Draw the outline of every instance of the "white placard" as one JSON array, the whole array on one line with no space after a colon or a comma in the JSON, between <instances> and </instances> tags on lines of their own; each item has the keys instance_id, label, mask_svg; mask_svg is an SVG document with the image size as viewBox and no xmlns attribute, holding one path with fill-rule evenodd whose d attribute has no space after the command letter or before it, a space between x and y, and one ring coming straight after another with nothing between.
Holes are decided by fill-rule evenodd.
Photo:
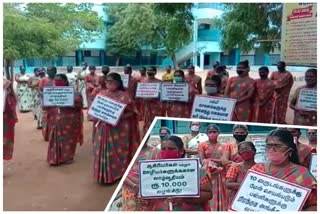
<instances>
[{"instance_id":1,"label":"white placard","mask_svg":"<svg viewBox=\"0 0 320 214\"><path fill-rule=\"evenodd\" d=\"M125 104L105 96L97 95L92 103L92 104L88 112L88 114L105 122L111 125L116 126L121 116L127 105Z\"/></svg>"},{"instance_id":2,"label":"white placard","mask_svg":"<svg viewBox=\"0 0 320 214\"><path fill-rule=\"evenodd\" d=\"M231 210L236 211L297 211L301 210L305 202L311 191L310 189L300 186L296 184L287 182L274 177L253 171L249 170L236 195L232 202L231 206Z\"/></svg>"},{"instance_id":3,"label":"white placard","mask_svg":"<svg viewBox=\"0 0 320 214\"><path fill-rule=\"evenodd\" d=\"M194 100L192 109L191 118L201 119L212 120L221 120L226 121L231 120L236 102L236 100L227 98L217 97L206 96L200 95L196 95Z\"/></svg>"},{"instance_id":4,"label":"white placard","mask_svg":"<svg viewBox=\"0 0 320 214\"><path fill-rule=\"evenodd\" d=\"M139 82L137 86L136 95L136 97L141 98L157 98L159 97L159 93L161 85L161 83L159 82L141 83Z\"/></svg>"},{"instance_id":5,"label":"white placard","mask_svg":"<svg viewBox=\"0 0 320 214\"><path fill-rule=\"evenodd\" d=\"M310 168L309 169L312 175L317 179L317 155L316 153L312 153L311 158L310 164Z\"/></svg>"},{"instance_id":6,"label":"white placard","mask_svg":"<svg viewBox=\"0 0 320 214\"><path fill-rule=\"evenodd\" d=\"M140 176L139 180L140 190L140 196L144 198L163 198L171 196L174 197L200 197L200 178L199 159L193 159L188 159L154 160L139 161L139 168Z\"/></svg>"},{"instance_id":7,"label":"white placard","mask_svg":"<svg viewBox=\"0 0 320 214\"><path fill-rule=\"evenodd\" d=\"M297 105L297 109L303 110L306 111L317 111L317 91L313 89L309 89L303 88L302 90L301 88L299 95L298 94Z\"/></svg>"},{"instance_id":8,"label":"white placard","mask_svg":"<svg viewBox=\"0 0 320 214\"><path fill-rule=\"evenodd\" d=\"M122 82L123 82L123 86L126 88L130 87L129 86L129 74L120 74Z\"/></svg>"},{"instance_id":9,"label":"white placard","mask_svg":"<svg viewBox=\"0 0 320 214\"><path fill-rule=\"evenodd\" d=\"M161 94L160 96L162 101L175 101L188 102L189 100L189 84L187 83L162 83L161 86Z\"/></svg>"},{"instance_id":10,"label":"white placard","mask_svg":"<svg viewBox=\"0 0 320 214\"><path fill-rule=\"evenodd\" d=\"M7 95L6 90L3 90L3 112L5 112L6 98Z\"/></svg>"},{"instance_id":11,"label":"white placard","mask_svg":"<svg viewBox=\"0 0 320 214\"><path fill-rule=\"evenodd\" d=\"M65 86L61 86L57 87L44 87L43 90L43 106L62 106L60 107L74 106L74 89L73 87Z\"/></svg>"},{"instance_id":12,"label":"white placard","mask_svg":"<svg viewBox=\"0 0 320 214\"><path fill-rule=\"evenodd\" d=\"M256 149L256 154L254 159L255 161L255 163L264 163L269 162L269 161L266 155L266 140L264 139L255 139L254 138L253 143Z\"/></svg>"}]
</instances>

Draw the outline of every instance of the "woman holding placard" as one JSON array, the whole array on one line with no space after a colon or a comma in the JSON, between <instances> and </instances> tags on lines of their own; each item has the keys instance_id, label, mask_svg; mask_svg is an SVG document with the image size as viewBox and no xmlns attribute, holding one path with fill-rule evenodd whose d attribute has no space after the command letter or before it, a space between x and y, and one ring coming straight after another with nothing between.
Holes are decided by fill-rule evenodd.
<instances>
[{"instance_id":1,"label":"woman holding placard","mask_svg":"<svg viewBox=\"0 0 320 214\"><path fill-rule=\"evenodd\" d=\"M297 88L291 100L290 104L290 108L294 110L294 119L293 124L295 125L316 126L317 126L317 112L314 110L308 110L300 109L297 105L298 99L301 95L300 91L303 89L316 91L317 89L317 69L312 68L314 69L308 69L305 74L305 77L306 85ZM315 96L314 102L316 103L317 100Z\"/></svg>"},{"instance_id":2,"label":"woman holding placard","mask_svg":"<svg viewBox=\"0 0 320 214\"><path fill-rule=\"evenodd\" d=\"M228 211L228 193L225 187L225 176L226 172L223 166L223 162L221 158L223 155L223 144L220 144L217 139L220 133L220 130L218 126L212 124L208 126L207 130L207 134L210 141L205 142L201 142L198 147L200 160L203 166L207 171L211 173L211 180L213 193L213 197L210 201L210 205L211 211Z\"/></svg>"},{"instance_id":3,"label":"woman holding placard","mask_svg":"<svg viewBox=\"0 0 320 214\"><path fill-rule=\"evenodd\" d=\"M147 98L143 100L143 104L144 110L143 108L144 125L144 133L146 133L150 126L156 116L164 116L165 114L165 109L162 103L159 98ZM157 72L157 71L156 67L152 66L148 67L147 72L148 78L143 82L148 83L161 83L161 80L157 79L155 76Z\"/></svg>"},{"instance_id":4,"label":"woman holding placard","mask_svg":"<svg viewBox=\"0 0 320 214\"><path fill-rule=\"evenodd\" d=\"M53 107L48 110L49 119L51 122L51 129L49 137L49 144L48 151L47 160L50 165L56 166L62 164L68 164L72 163L75 155L76 147L78 142L81 146L83 142L83 116L82 107L83 103L81 94L79 92L75 92L74 101L74 107ZM69 86L68 80L66 74L57 74L55 77L55 86Z\"/></svg>"},{"instance_id":5,"label":"woman holding placard","mask_svg":"<svg viewBox=\"0 0 320 214\"><path fill-rule=\"evenodd\" d=\"M167 116L169 117L186 118L190 118L193 102L195 95L199 93L197 89L195 88L193 84L189 84L189 101L187 102L171 101L167 101L166 104L166 108ZM184 83L185 81L184 76L184 72L181 70L176 70L174 73L174 77L173 79L174 83Z\"/></svg>"},{"instance_id":6,"label":"woman holding placard","mask_svg":"<svg viewBox=\"0 0 320 214\"><path fill-rule=\"evenodd\" d=\"M245 176L247 172L255 163L254 158L256 153L256 149L253 143L249 141L242 141L238 146L239 154L242 158L244 161L240 163L233 163L228 170L226 176L226 182L225 184L227 189L229 189L229 198L231 202L235 194L239 188L241 183L245 177Z\"/></svg>"},{"instance_id":7,"label":"woman holding placard","mask_svg":"<svg viewBox=\"0 0 320 214\"><path fill-rule=\"evenodd\" d=\"M212 197L212 189L210 180L211 180L210 176L205 169L200 169L200 198L185 198L181 197L177 198L165 198L153 199L149 200L149 211L210 211L209 201ZM159 159L176 159L183 158L185 154L184 145L180 137L175 136L171 136L166 140L161 143L161 151L159 155Z\"/></svg>"},{"instance_id":8,"label":"woman holding placard","mask_svg":"<svg viewBox=\"0 0 320 214\"><path fill-rule=\"evenodd\" d=\"M114 126L105 122L94 120L96 123L96 133L94 137L94 178L99 183L112 183L122 177L132 158L140 144L140 139L138 127L138 122L137 118L138 112L130 95L125 90L120 74L116 73L109 73L107 77L106 84L107 90L103 90L97 95L110 98L126 105L125 109L121 115L118 123Z\"/></svg>"},{"instance_id":9,"label":"woman holding placard","mask_svg":"<svg viewBox=\"0 0 320 214\"><path fill-rule=\"evenodd\" d=\"M308 169L300 165L299 164L299 160L297 148L294 142L293 136L289 131L283 130L273 130L267 135L266 142L266 154L271 163L260 163L253 166L251 170L266 174L291 183L297 184L304 187L308 188L312 190L304 205L303 210L306 211L317 211L317 183L315 179L311 174Z\"/></svg>"},{"instance_id":10,"label":"woman holding placard","mask_svg":"<svg viewBox=\"0 0 320 214\"><path fill-rule=\"evenodd\" d=\"M17 100L17 99L12 86L12 82L6 79L3 79L3 87L4 95L3 100L4 98L3 113L3 158L4 160L8 160L12 159L15 131L14 132L15 125L18 121L16 112Z\"/></svg>"},{"instance_id":11,"label":"woman holding placard","mask_svg":"<svg viewBox=\"0 0 320 214\"><path fill-rule=\"evenodd\" d=\"M249 63L246 59L245 61L239 62L237 66L237 71L238 77L231 77L228 81L225 92L225 95L230 98L238 100L236 102L232 120L234 121L249 122L253 121L252 120L252 100L255 89L255 80L249 77L249 72L250 70Z\"/></svg>"}]
</instances>

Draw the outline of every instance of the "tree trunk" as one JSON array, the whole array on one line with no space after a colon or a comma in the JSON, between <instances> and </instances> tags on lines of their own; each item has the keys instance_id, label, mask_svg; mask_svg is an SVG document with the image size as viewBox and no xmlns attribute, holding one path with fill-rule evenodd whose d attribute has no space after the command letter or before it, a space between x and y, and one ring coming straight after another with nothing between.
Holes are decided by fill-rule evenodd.
<instances>
[{"instance_id":1,"label":"tree trunk","mask_svg":"<svg viewBox=\"0 0 320 214\"><path fill-rule=\"evenodd\" d=\"M173 53L171 57L172 61L173 61L174 69L174 70L179 69L181 68L179 66L176 59L176 55Z\"/></svg>"},{"instance_id":2,"label":"tree trunk","mask_svg":"<svg viewBox=\"0 0 320 214\"><path fill-rule=\"evenodd\" d=\"M14 61L13 60L5 59L5 73L6 77L8 80L13 81L14 79L13 71L13 67Z\"/></svg>"},{"instance_id":3,"label":"tree trunk","mask_svg":"<svg viewBox=\"0 0 320 214\"><path fill-rule=\"evenodd\" d=\"M116 64L116 66L119 66L120 64L121 57L117 57Z\"/></svg>"},{"instance_id":4,"label":"tree trunk","mask_svg":"<svg viewBox=\"0 0 320 214\"><path fill-rule=\"evenodd\" d=\"M11 60L10 65L10 73L11 79L10 79L13 83L15 79L14 76L14 68L13 70L14 66L14 62L15 61Z\"/></svg>"}]
</instances>

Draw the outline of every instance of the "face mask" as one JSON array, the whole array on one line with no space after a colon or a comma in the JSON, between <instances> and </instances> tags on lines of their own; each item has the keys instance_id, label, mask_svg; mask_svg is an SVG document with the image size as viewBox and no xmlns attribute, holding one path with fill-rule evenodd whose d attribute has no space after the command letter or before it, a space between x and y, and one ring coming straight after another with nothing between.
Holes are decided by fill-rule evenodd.
<instances>
[{"instance_id":1,"label":"face mask","mask_svg":"<svg viewBox=\"0 0 320 214\"><path fill-rule=\"evenodd\" d=\"M254 158L255 154L255 152L253 151L245 151L241 153L240 156L241 156L243 160L250 160Z\"/></svg>"},{"instance_id":2,"label":"face mask","mask_svg":"<svg viewBox=\"0 0 320 214\"><path fill-rule=\"evenodd\" d=\"M267 79L268 77L268 75L260 75L260 78L263 79Z\"/></svg>"},{"instance_id":3,"label":"face mask","mask_svg":"<svg viewBox=\"0 0 320 214\"><path fill-rule=\"evenodd\" d=\"M147 72L147 74L150 78L151 77L155 76L155 72Z\"/></svg>"},{"instance_id":4,"label":"face mask","mask_svg":"<svg viewBox=\"0 0 320 214\"><path fill-rule=\"evenodd\" d=\"M55 73L53 72L47 72L49 78L54 78L55 77Z\"/></svg>"},{"instance_id":5,"label":"face mask","mask_svg":"<svg viewBox=\"0 0 320 214\"><path fill-rule=\"evenodd\" d=\"M179 83L183 82L183 78L181 77L174 77L174 81L175 83Z\"/></svg>"},{"instance_id":6,"label":"face mask","mask_svg":"<svg viewBox=\"0 0 320 214\"><path fill-rule=\"evenodd\" d=\"M218 88L217 87L213 87L205 86L205 89L208 94L214 94L218 92Z\"/></svg>"},{"instance_id":7,"label":"face mask","mask_svg":"<svg viewBox=\"0 0 320 214\"><path fill-rule=\"evenodd\" d=\"M248 136L246 135L238 135L234 134L233 136L238 142L242 142L245 141L246 137Z\"/></svg>"},{"instance_id":8,"label":"face mask","mask_svg":"<svg viewBox=\"0 0 320 214\"><path fill-rule=\"evenodd\" d=\"M197 132L200 130L200 127L197 125L192 125L190 129L192 130L190 131Z\"/></svg>"},{"instance_id":9,"label":"face mask","mask_svg":"<svg viewBox=\"0 0 320 214\"><path fill-rule=\"evenodd\" d=\"M292 150L290 149L288 149L288 150L282 153L282 152L271 151L267 151L266 154L266 155L271 162L272 164L276 165L280 165L286 161L288 157L288 151Z\"/></svg>"},{"instance_id":10,"label":"face mask","mask_svg":"<svg viewBox=\"0 0 320 214\"><path fill-rule=\"evenodd\" d=\"M55 80L55 86L67 86L66 82L63 80Z\"/></svg>"},{"instance_id":11,"label":"face mask","mask_svg":"<svg viewBox=\"0 0 320 214\"><path fill-rule=\"evenodd\" d=\"M218 136L218 134L216 133L210 133L209 135L208 133L208 138L213 141L217 140Z\"/></svg>"},{"instance_id":12,"label":"face mask","mask_svg":"<svg viewBox=\"0 0 320 214\"><path fill-rule=\"evenodd\" d=\"M164 134L166 135L160 135L160 139L163 140L169 135Z\"/></svg>"},{"instance_id":13,"label":"face mask","mask_svg":"<svg viewBox=\"0 0 320 214\"><path fill-rule=\"evenodd\" d=\"M305 78L305 82L309 85L311 85L315 83L317 81L315 79L311 78Z\"/></svg>"},{"instance_id":14,"label":"face mask","mask_svg":"<svg viewBox=\"0 0 320 214\"><path fill-rule=\"evenodd\" d=\"M311 141L316 141L317 139L317 135L307 135L308 140Z\"/></svg>"},{"instance_id":15,"label":"face mask","mask_svg":"<svg viewBox=\"0 0 320 214\"><path fill-rule=\"evenodd\" d=\"M173 159L180 158L181 155L180 154L178 150L161 150L160 154L160 158L163 159Z\"/></svg>"},{"instance_id":16,"label":"face mask","mask_svg":"<svg viewBox=\"0 0 320 214\"><path fill-rule=\"evenodd\" d=\"M278 66L277 67L278 71L285 71L285 68Z\"/></svg>"},{"instance_id":17,"label":"face mask","mask_svg":"<svg viewBox=\"0 0 320 214\"><path fill-rule=\"evenodd\" d=\"M246 71L242 70L238 70L236 71L239 76L240 76Z\"/></svg>"}]
</instances>

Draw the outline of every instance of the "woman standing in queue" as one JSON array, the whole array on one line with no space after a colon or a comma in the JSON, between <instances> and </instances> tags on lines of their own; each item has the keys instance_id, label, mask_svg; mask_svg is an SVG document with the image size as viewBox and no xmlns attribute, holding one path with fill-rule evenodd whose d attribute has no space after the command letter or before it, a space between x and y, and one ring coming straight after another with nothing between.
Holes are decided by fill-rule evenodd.
<instances>
[{"instance_id":1,"label":"woman standing in queue","mask_svg":"<svg viewBox=\"0 0 320 214\"><path fill-rule=\"evenodd\" d=\"M221 84L221 80L220 76L216 75L213 75L208 77L207 78L205 81L205 91L206 91L208 96L221 97L224 95L220 93Z\"/></svg>"},{"instance_id":2,"label":"woman standing in queue","mask_svg":"<svg viewBox=\"0 0 320 214\"><path fill-rule=\"evenodd\" d=\"M190 85L189 83L189 100L186 102L172 101L168 101L166 102L166 106L167 116L169 117L186 118L190 118L193 102L195 95L199 93L198 92L191 83ZM181 70L176 70L174 73L174 80L173 78L174 83L185 83L184 76L184 72Z\"/></svg>"},{"instance_id":3,"label":"woman standing in queue","mask_svg":"<svg viewBox=\"0 0 320 214\"><path fill-rule=\"evenodd\" d=\"M30 75L26 74L26 69L24 66L20 66L20 74L16 74L15 76L15 80L17 83L16 89L16 93L18 100L18 108L20 112L29 112L32 108L32 91L30 87L28 85L28 81L30 77Z\"/></svg>"},{"instance_id":4,"label":"woman standing in queue","mask_svg":"<svg viewBox=\"0 0 320 214\"><path fill-rule=\"evenodd\" d=\"M45 141L48 141L51 128L51 122L49 118L51 118L51 117L48 113L48 111L53 107L44 107L43 105L42 110L42 134L44 138ZM48 77L44 77L39 80L39 89L41 97L42 99L42 94L44 86L45 87L54 86L54 81L57 71L56 67L48 67L47 70Z\"/></svg>"},{"instance_id":5,"label":"woman standing in queue","mask_svg":"<svg viewBox=\"0 0 320 214\"><path fill-rule=\"evenodd\" d=\"M83 142L83 120L82 103L83 103L81 94L79 92L75 92L74 97L74 107L53 107L48 110L49 119L51 122L51 129L49 137L49 143L47 160L50 165L56 166L62 164L71 164L74 159L76 148L78 142L81 146ZM69 86L68 80L66 74L57 74L55 77L55 86L58 87L65 86Z\"/></svg>"},{"instance_id":6,"label":"woman standing in queue","mask_svg":"<svg viewBox=\"0 0 320 214\"><path fill-rule=\"evenodd\" d=\"M3 107L3 159L6 160L11 160L13 155L13 151L15 132L15 125L18 121L17 115L16 113L17 99L13 89L12 82L6 79L3 79L3 89L5 93L6 97L5 98L5 103Z\"/></svg>"},{"instance_id":7,"label":"woman standing in queue","mask_svg":"<svg viewBox=\"0 0 320 214\"><path fill-rule=\"evenodd\" d=\"M94 177L97 182L105 184L108 183L112 183L122 177L140 143L140 138L137 123L137 115L138 113L133 101L128 93L125 91L121 77L118 73L109 73L107 77L106 84L107 90L100 91L98 95L111 98L127 105L119 120L119 122L115 127L102 121L95 119L96 125L96 133L94 139Z\"/></svg>"},{"instance_id":8,"label":"woman standing in queue","mask_svg":"<svg viewBox=\"0 0 320 214\"><path fill-rule=\"evenodd\" d=\"M232 119L233 121L250 122L252 121L252 111L253 103L252 99L255 91L255 80L249 77L249 72L250 70L249 63L247 60L238 63L237 68L237 72L238 76L230 78L226 87L225 94L228 98L236 99L236 103Z\"/></svg>"},{"instance_id":9,"label":"woman standing in queue","mask_svg":"<svg viewBox=\"0 0 320 214\"><path fill-rule=\"evenodd\" d=\"M230 204L239 188L241 183L245 177L245 176L247 172L255 163L254 158L256 153L256 149L253 143L249 141L242 141L238 146L239 155L243 158L243 162L239 163L233 163L228 170L226 176L226 180L225 187L229 190L229 194Z\"/></svg>"},{"instance_id":10,"label":"woman standing in queue","mask_svg":"<svg viewBox=\"0 0 320 214\"><path fill-rule=\"evenodd\" d=\"M305 79L306 85L297 88L291 100L290 104L290 108L294 110L294 119L293 124L295 125L316 126L317 126L317 113L316 111L312 111L300 110L297 108L297 102L299 94L302 89L306 89L317 90L317 69L308 69L305 74Z\"/></svg>"},{"instance_id":11,"label":"woman standing in queue","mask_svg":"<svg viewBox=\"0 0 320 214\"><path fill-rule=\"evenodd\" d=\"M172 202L172 211L210 211L209 201L212 197L212 189L210 180L211 180L206 170L201 168L200 171L200 198L170 198L172 197L155 199L148 200L148 211L169 211L169 203ZM180 137L174 136L169 136L169 138L165 140L161 143L161 151L159 155L159 159L179 159L183 158L185 154L184 145Z\"/></svg>"},{"instance_id":12,"label":"woman standing in queue","mask_svg":"<svg viewBox=\"0 0 320 214\"><path fill-rule=\"evenodd\" d=\"M302 211L317 211L317 183L315 179L311 174L308 169L303 166L299 165L299 160L297 148L294 142L293 136L289 131L285 130L273 130L267 135L266 142L266 155L270 161L270 163L260 163L253 166L251 170L255 171L271 176L275 177L282 180L300 185L307 188L311 189L311 192L304 205Z\"/></svg>"},{"instance_id":13,"label":"woman standing in queue","mask_svg":"<svg viewBox=\"0 0 320 214\"><path fill-rule=\"evenodd\" d=\"M147 99L143 99L143 104L144 110L143 108L144 126L144 133L146 133L150 126L156 116L164 116L165 114L165 109L162 103L159 98L145 98ZM147 72L148 78L143 82L146 83L161 83L161 80L157 79L155 76L157 72L157 71L156 67L152 66L148 67Z\"/></svg>"},{"instance_id":14,"label":"woman standing in queue","mask_svg":"<svg viewBox=\"0 0 320 214\"><path fill-rule=\"evenodd\" d=\"M206 168L209 173L211 173L211 179L213 195L212 199L210 201L210 207L211 211L228 211L228 193L225 187L225 178L226 172L224 168L222 159L223 153L223 144L218 143L218 137L220 133L220 130L218 126L212 124L207 127L207 133L209 140L206 142L199 143L199 149L198 147L200 160L204 168Z\"/></svg>"}]
</instances>

